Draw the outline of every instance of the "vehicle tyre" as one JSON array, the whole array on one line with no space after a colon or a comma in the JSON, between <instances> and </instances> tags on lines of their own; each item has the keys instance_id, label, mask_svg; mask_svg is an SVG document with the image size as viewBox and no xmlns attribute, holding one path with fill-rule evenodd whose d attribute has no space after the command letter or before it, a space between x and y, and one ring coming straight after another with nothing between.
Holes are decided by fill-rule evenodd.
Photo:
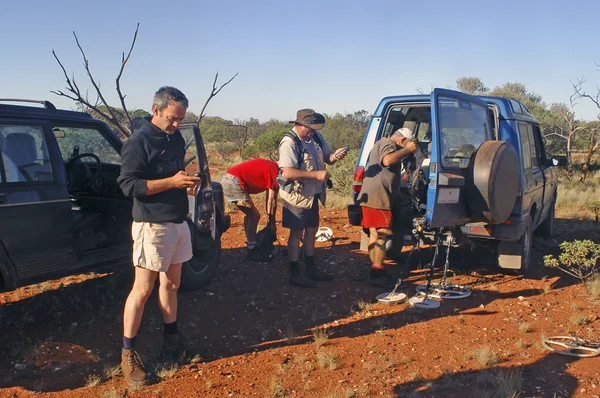
<instances>
[{"instance_id":1,"label":"vehicle tyre","mask_svg":"<svg viewBox=\"0 0 600 398\"><path fill-rule=\"evenodd\" d=\"M215 237L214 239L209 235L204 238L210 241L202 247L195 249L192 259L182 264L181 289L186 290L194 290L208 285L216 273L220 262L221 248L221 237L220 226L216 225Z\"/></svg>"},{"instance_id":2,"label":"vehicle tyre","mask_svg":"<svg viewBox=\"0 0 600 398\"><path fill-rule=\"evenodd\" d=\"M519 181L519 160L516 151L512 145L504 141L485 141L475 153L472 161L467 180L466 191L467 202L472 218L495 224L503 223L510 215L514 206L518 191Z\"/></svg>"},{"instance_id":3,"label":"vehicle tyre","mask_svg":"<svg viewBox=\"0 0 600 398\"><path fill-rule=\"evenodd\" d=\"M537 233L545 239L549 239L553 237L554 233L555 213L555 204L556 200L553 200L551 207L547 216L545 220L540 224L536 230Z\"/></svg>"},{"instance_id":4,"label":"vehicle tyre","mask_svg":"<svg viewBox=\"0 0 600 398\"><path fill-rule=\"evenodd\" d=\"M531 257L533 232L532 229L532 222L531 218L529 218L523 235L518 242L522 246L521 267L521 271L525 272L529 270Z\"/></svg>"}]
</instances>

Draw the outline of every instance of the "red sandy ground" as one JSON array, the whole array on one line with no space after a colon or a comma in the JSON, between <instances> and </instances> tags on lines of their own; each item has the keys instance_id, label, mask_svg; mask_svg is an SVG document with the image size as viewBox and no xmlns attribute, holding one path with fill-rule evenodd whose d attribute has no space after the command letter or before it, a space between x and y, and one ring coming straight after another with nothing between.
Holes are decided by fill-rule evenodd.
<instances>
[{"instance_id":1,"label":"red sandy ground","mask_svg":"<svg viewBox=\"0 0 600 398\"><path fill-rule=\"evenodd\" d=\"M112 273L77 275L0 294L0 397L107 397L373 397L459 397L508 396L501 390L514 379L521 397L600 397L600 358L573 358L549 352L540 344L543 336L576 334L592 341L600 341L599 306L574 279L542 266L543 254L558 253L558 244L564 240L589 238L600 242L599 229L578 221L560 220L557 238L547 241L535 239L532 271L525 276L509 272L499 272L484 253L455 259L453 282L468 285L474 293L467 299L444 301L437 310L414 309L405 304L387 305L376 303L375 296L385 291L358 280L367 273L367 255L358 251L360 229L348 225L345 210L329 209L322 211L323 225L333 228L336 240L319 244L318 259L324 268L336 274L336 279L308 291L287 285L286 259L280 254L271 264L246 263L240 213L233 213L232 227L223 237L222 265L217 276L206 289L180 293L179 326L190 344L203 354L203 362L183 366L161 380L154 371L156 349L161 340L162 325L155 294L148 303L137 343L154 383L144 388L128 388L122 377L107 374L119 364L122 306L131 284L131 269L126 266ZM423 248L414 258L412 272L399 289L411 296L424 278L417 265L429 262L433 253ZM317 343L313 334L316 329L330 337ZM288 231L279 230L282 248ZM481 352L491 351L487 365Z\"/></svg>"}]
</instances>

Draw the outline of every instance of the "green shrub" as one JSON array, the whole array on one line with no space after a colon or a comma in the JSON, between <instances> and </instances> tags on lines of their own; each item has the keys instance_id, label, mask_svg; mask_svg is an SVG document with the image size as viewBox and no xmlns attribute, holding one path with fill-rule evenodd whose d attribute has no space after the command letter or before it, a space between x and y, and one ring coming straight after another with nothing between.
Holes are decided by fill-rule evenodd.
<instances>
[{"instance_id":1,"label":"green shrub","mask_svg":"<svg viewBox=\"0 0 600 398\"><path fill-rule=\"evenodd\" d=\"M590 240L576 240L574 241L566 241L560 244L561 254L556 258L552 255L546 255L544 258L544 265L553 268L557 268L566 273L577 278L582 282L589 294L590 292L587 282L590 277L594 276L597 271L600 257L600 244L597 244Z\"/></svg>"}]
</instances>

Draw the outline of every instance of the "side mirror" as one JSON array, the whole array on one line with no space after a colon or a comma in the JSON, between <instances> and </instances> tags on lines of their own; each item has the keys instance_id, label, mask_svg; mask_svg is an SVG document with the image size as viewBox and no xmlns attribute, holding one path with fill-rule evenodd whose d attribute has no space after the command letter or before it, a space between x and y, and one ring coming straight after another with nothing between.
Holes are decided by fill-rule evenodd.
<instances>
[{"instance_id":1,"label":"side mirror","mask_svg":"<svg viewBox=\"0 0 600 398\"><path fill-rule=\"evenodd\" d=\"M565 166L568 164L568 161L566 156L553 156L551 159L552 165L560 167Z\"/></svg>"}]
</instances>

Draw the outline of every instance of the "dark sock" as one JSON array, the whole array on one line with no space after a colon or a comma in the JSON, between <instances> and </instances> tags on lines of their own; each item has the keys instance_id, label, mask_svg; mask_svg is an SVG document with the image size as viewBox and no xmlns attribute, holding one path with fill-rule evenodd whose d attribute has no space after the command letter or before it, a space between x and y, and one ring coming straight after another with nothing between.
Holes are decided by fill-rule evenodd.
<instances>
[{"instance_id":1,"label":"dark sock","mask_svg":"<svg viewBox=\"0 0 600 398\"><path fill-rule=\"evenodd\" d=\"M175 321L171 323L164 323L164 334L178 334L177 321Z\"/></svg>"},{"instance_id":2,"label":"dark sock","mask_svg":"<svg viewBox=\"0 0 600 398\"><path fill-rule=\"evenodd\" d=\"M304 257L304 261L306 265L310 265L310 266L314 265L314 255L310 255L312 256L306 256Z\"/></svg>"},{"instance_id":3,"label":"dark sock","mask_svg":"<svg viewBox=\"0 0 600 398\"><path fill-rule=\"evenodd\" d=\"M123 336L123 348L127 350L130 350L135 348L135 344L136 336L130 338Z\"/></svg>"}]
</instances>

